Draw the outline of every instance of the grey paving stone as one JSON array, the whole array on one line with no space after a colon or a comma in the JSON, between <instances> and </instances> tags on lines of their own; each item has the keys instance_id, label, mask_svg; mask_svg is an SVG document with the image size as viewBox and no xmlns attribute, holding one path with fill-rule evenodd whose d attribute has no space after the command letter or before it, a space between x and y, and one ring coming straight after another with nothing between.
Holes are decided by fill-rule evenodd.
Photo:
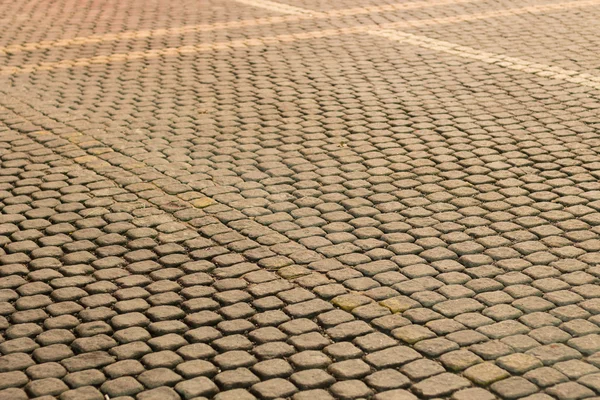
<instances>
[{"instance_id":1,"label":"grey paving stone","mask_svg":"<svg viewBox=\"0 0 600 400\"><path fill-rule=\"evenodd\" d=\"M255 384L251 389L258 395L263 398L270 399L279 398L284 396L287 397L295 393L298 389L290 382L286 380L280 378L276 378L268 380Z\"/></svg>"},{"instance_id":2,"label":"grey paving stone","mask_svg":"<svg viewBox=\"0 0 600 400\"><path fill-rule=\"evenodd\" d=\"M434 361L426 359L420 359L407 364L403 366L400 370L412 380L421 380L444 372L444 368L439 364Z\"/></svg>"},{"instance_id":3,"label":"grey paving stone","mask_svg":"<svg viewBox=\"0 0 600 400\"><path fill-rule=\"evenodd\" d=\"M575 382L569 382L567 383L562 383L547 389L548 393L559 398L583 398L593 396L593 391L586 387L582 385Z\"/></svg>"},{"instance_id":4,"label":"grey paving stone","mask_svg":"<svg viewBox=\"0 0 600 400\"><path fill-rule=\"evenodd\" d=\"M365 358L365 360L376 368L383 368L399 366L416 359L422 357L419 353L405 346L397 346L370 353Z\"/></svg>"},{"instance_id":5,"label":"grey paving stone","mask_svg":"<svg viewBox=\"0 0 600 400\"><path fill-rule=\"evenodd\" d=\"M113 380L107 381L101 385L100 390L104 393L110 394L108 396L114 397L130 395L134 395L144 390L144 388L137 380L132 377L121 377Z\"/></svg>"},{"instance_id":6,"label":"grey paving stone","mask_svg":"<svg viewBox=\"0 0 600 400\"><path fill-rule=\"evenodd\" d=\"M182 398L171 388L162 386L164 387L158 387L154 389L142 392L136 396L141 400L157 400L161 399L170 400L178 400Z\"/></svg>"},{"instance_id":7,"label":"grey paving stone","mask_svg":"<svg viewBox=\"0 0 600 400\"><path fill-rule=\"evenodd\" d=\"M185 399L189 399L201 396L211 396L215 395L218 391L217 386L209 379L205 377L201 376L184 381L179 383L175 386L175 390Z\"/></svg>"},{"instance_id":8,"label":"grey paving stone","mask_svg":"<svg viewBox=\"0 0 600 400\"><path fill-rule=\"evenodd\" d=\"M442 374L431 377L424 380L413 386L413 390L419 395L427 397L435 397L451 393L457 390L462 389L470 385L469 381L464 378L448 373L442 373Z\"/></svg>"},{"instance_id":9,"label":"grey paving stone","mask_svg":"<svg viewBox=\"0 0 600 400\"><path fill-rule=\"evenodd\" d=\"M64 392L60 396L60 400L73 400L77 399L94 400L102 400L103 396L101 392L97 389L91 386L82 387Z\"/></svg>"},{"instance_id":10,"label":"grey paving stone","mask_svg":"<svg viewBox=\"0 0 600 400\"><path fill-rule=\"evenodd\" d=\"M361 381L357 380L347 380L338 382L332 385L330 389L334 396L344 399L351 399L365 397L371 395L372 391Z\"/></svg>"}]
</instances>

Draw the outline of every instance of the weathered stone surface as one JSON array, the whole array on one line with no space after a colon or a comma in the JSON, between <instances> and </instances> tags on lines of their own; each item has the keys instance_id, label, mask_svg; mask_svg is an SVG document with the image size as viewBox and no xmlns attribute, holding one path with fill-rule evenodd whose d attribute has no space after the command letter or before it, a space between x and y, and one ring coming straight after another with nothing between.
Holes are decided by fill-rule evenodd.
<instances>
[{"instance_id":1,"label":"weathered stone surface","mask_svg":"<svg viewBox=\"0 0 600 400\"><path fill-rule=\"evenodd\" d=\"M131 400L292 398L366 398L381 399L448 398L454 400L588 398L599 392L596 377L600 363L600 238L600 157L596 67L591 52L598 47L597 11L586 2L518 5L498 11L498 2L420 2L395 5L245 0L191 7L187 2L112 2L92 11L60 0L47 3L0 2L3 21L0 81L0 399L99 400L105 396ZM402 28L428 25L407 35Z\"/></svg>"}]
</instances>

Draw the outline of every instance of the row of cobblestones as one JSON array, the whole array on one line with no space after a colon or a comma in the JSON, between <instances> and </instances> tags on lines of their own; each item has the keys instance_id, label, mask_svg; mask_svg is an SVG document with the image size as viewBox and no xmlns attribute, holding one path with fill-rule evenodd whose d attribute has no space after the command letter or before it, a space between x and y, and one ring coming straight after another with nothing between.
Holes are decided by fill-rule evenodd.
<instances>
[{"instance_id":1,"label":"row of cobblestones","mask_svg":"<svg viewBox=\"0 0 600 400\"><path fill-rule=\"evenodd\" d=\"M0 345L3 386L25 388L3 390L2 397L15 399L53 395L63 399L102 398L95 386L113 398L145 392L138 399L177 397L169 385L185 398L214 395L221 388L218 398L253 397L242 388L249 387L262 398L274 398L293 394L297 390L330 386L336 378L351 379L333 386L332 393L357 390L364 394L373 390L353 378L367 376L376 388L395 388L394 380L382 373L371 375L371 366L361 360L362 350L347 340L373 330L359 325L352 329L352 315L339 311L320 315L321 328L309 318L333 308L329 303L319 302L311 292L300 289L207 239L165 240L180 223L95 174L84 172L20 135L3 133L3 213L1 229L8 241L2 256L2 311L6 340ZM363 348L382 347L375 333L361 339ZM259 245L243 239L230 246L258 249ZM406 362L420 357L406 348ZM399 373L398 388L410 382ZM352 361L362 366L360 372L351 372ZM371 362L386 362L374 355ZM339 341L333 345L330 336Z\"/></svg>"},{"instance_id":2,"label":"row of cobblestones","mask_svg":"<svg viewBox=\"0 0 600 400\"><path fill-rule=\"evenodd\" d=\"M294 398L354 398L375 395L376 399L414 398L406 389L431 397L471 386L467 380L445 372L445 368L393 339L393 331L410 323L382 306L348 307L348 302L360 301L360 295L339 295L347 290L319 273L309 275L295 268L279 269L279 275L295 279L295 285L264 269L278 269L286 258L237 233L199 210L188 209L176 213L177 220L91 170L80 172L76 165L49 151L48 147L73 154L73 146L49 133L42 135L46 147L6 129L1 141L7 145L5 156L7 199L22 196L3 208L2 231L7 234L6 253L0 259L3 269L2 294L7 306L3 313L8 339L0 345L0 368L5 388L1 393L8 399L58 395L62 399L102 399L101 393L118 398L138 394L137 399L214 397L220 399L240 397L278 398L295 394ZM198 228L213 240L200 238L191 227ZM328 265L327 259L310 264L314 268ZM41 165L30 161L44 155ZM333 297L338 309L325 299ZM476 388L464 393L480 395ZM37 230L32 232L31 217Z\"/></svg>"},{"instance_id":3,"label":"row of cobblestones","mask_svg":"<svg viewBox=\"0 0 600 400\"><path fill-rule=\"evenodd\" d=\"M589 311L578 312L579 308L570 305L569 300L564 301L560 296L576 294L579 303L584 300L578 292L564 292L574 284L578 286L593 283L595 278L593 274L577 272L585 267L579 267L571 261L569 265L558 257L585 256L586 248L593 251L596 235L588 232L578 241L584 244L573 246L571 241L558 240L555 233L586 230L590 227L585 221L585 215L594 209L578 207L578 202L565 204L570 212L584 212L580 221L560 220L569 215L550 209L537 210L527 206L538 199L537 195L531 200L525 196L516 196L527 188L544 192L545 186L538 185L539 179L532 174L528 176L521 171L526 171L531 158L527 153L523 153L522 161L514 157L512 164L504 163L500 161L494 162L494 157L489 155L490 167L477 174L476 170L481 168L476 165L467 170L476 176L469 178L468 183L455 188L450 187L450 194L469 201L460 200L449 206L444 204L450 200L447 193L442 193L440 188L448 189L443 186L436 188L429 182L425 182L425 186L420 186L418 180L407 179L398 181L394 187L404 189L402 195L409 198L403 202L392 202L390 215L395 218L400 218L402 222L379 221L371 217L379 214L380 210L372 206L371 200L361 200L355 205L349 200L345 202L336 193L333 186L331 195L316 202L302 204L315 207L316 211L307 209L294 212L297 205L273 218L272 212L267 215L256 215L257 203L265 204L264 199L258 196L256 202L252 204L252 192L245 196L223 193L220 187L216 193L211 185L202 192L222 203L240 207L241 212L245 210L255 221L283 234L329 258L334 256L344 265L350 265L355 268L345 270L343 274L332 272L329 276L343 283L351 290L367 290L375 288L383 283L374 278L365 278L362 264L374 262L382 268L386 268L386 263L380 262L390 258L395 264L387 264L387 268L395 270L398 263L402 268L403 275L394 279L410 279L405 283L398 281L385 281L383 285L390 286L397 290L396 295L410 295L413 299L403 299L407 304L401 307L418 307L425 306L425 315L416 315L411 318L411 322L425 325L426 330L413 338L412 327L405 329L407 333L400 337L408 343L434 338L438 335L446 336L454 332L443 330L437 332L431 330L427 324L442 317L458 317L458 325L452 328L462 331L463 327L483 330L482 325L496 324L484 331L489 334L494 333L491 337L481 333L467 340L461 338L463 334L450 336L450 340L459 335L459 343L443 342L445 346L430 351L431 356L440 356L446 352L458 350L454 346L473 346L468 353L458 353L473 363L484 359L491 360L508 355L515 349L522 351L531 350L545 344L549 345L554 339L539 339L540 335L528 336L521 336L531 330L549 331L543 326L561 324L559 329L565 342L575 336L594 332L571 327L572 325L585 324L584 320L590 317ZM450 229L438 238L443 241L456 240L443 253L439 247L440 241L427 243L428 237L440 235L426 228L429 223L427 219L435 210L438 218L447 218L439 228ZM468 200L473 194L471 185L476 182L479 189L487 181L498 180L502 180L500 193L491 195L483 193L474 201ZM525 314L546 311L557 304L561 308L551 313L562 318L545 318L545 322L516 323L515 319ZM449 276L454 280L446 281L432 280L430 276L437 276L441 272L435 269L435 264L428 266L424 263L443 263L442 272L458 273ZM456 225L455 221L461 221L458 225L467 226L466 235L474 235L478 242L466 240L452 232ZM465 325L460 314L467 312L478 312L484 310L483 317L477 313L478 321ZM438 302L448 300L457 311L457 315L440 313L444 306L433 306ZM462 141L473 141L486 153L489 146L488 141L470 137ZM594 183L583 174L575 177L584 181L580 184L584 189L594 189ZM373 166L369 171L380 179L386 180L385 174L375 168L385 168L393 163L385 162L386 167ZM554 191L564 195L571 195L569 188L561 189L567 183L558 180ZM270 176L283 173L282 166L265 167L264 171ZM426 209L421 205L428 205L431 200L444 202L443 209ZM563 361L562 357L582 357L565 348L554 361ZM497 276L498 266L507 269L510 274L505 278L489 279ZM331 210L319 206L322 200L332 200L341 204L332 205ZM517 176L524 176L532 182L511 180L515 171L514 163L517 163ZM499 229L504 237L490 236L490 228L484 229L488 225ZM385 250L377 247L379 243L370 239L380 238L388 246ZM350 192L350 196L363 197L366 191L361 191L359 186L355 193ZM459 275L465 265L469 268L470 276ZM540 294L547 292L551 293L557 291L558 295L547 295L545 300L539 298ZM420 302L421 296L430 296L435 288L437 295L432 299L425 298ZM475 206L482 201L487 201L492 204L483 208ZM455 205L463 206L463 213L453 213ZM545 242L537 242L537 234L549 237ZM315 189L301 189L303 195L315 193ZM554 263L548 268L539 266L528 270L529 266ZM418 196L422 193L432 196L426 201L422 200ZM589 285L579 289L581 294L589 292ZM491 383L503 373L488 380L481 380L482 383ZM304 182L302 174L294 174L293 178ZM585 203L593 203L596 199L582 197ZM173 186L163 188L176 193L179 189ZM582 258L583 261L593 262L593 255ZM562 275L558 281L554 276L563 272L572 275ZM512 202L502 202L506 196L512 196ZM530 232L520 231L518 225L532 230ZM229 143L219 140L218 145L228 147ZM517 225L506 223L507 219L515 219ZM327 167L327 159L316 166ZM365 173L366 182L370 184L370 174ZM508 284L512 284L506 291L498 292ZM468 363L455 368L467 368L472 365ZM460 261L452 267L451 259L456 259ZM546 221L558 225L545 227ZM498 327L503 328L499 337L496 333ZM526 269L528 273L524 275L516 272ZM356 141L351 137L347 141L356 145ZM478 345L478 341L487 341L493 339L488 343ZM357 213L368 213L354 215L350 213L355 208ZM469 284L465 283L476 277L476 282ZM398 212L408 205L412 209ZM513 206L512 213L504 212ZM490 262L496 263L497 267L489 266ZM390 206L388 202L383 202L383 207ZM435 218L431 222L440 223L439 219ZM255 223L250 230L257 231ZM345 306L351 311L353 304ZM348 153L347 147L340 147L344 151ZM483 219L483 214L492 219ZM534 374L530 374L531 379L536 379ZM548 302L554 298L557 303ZM413 187L420 189L411 192ZM317 210L320 216L313 215ZM593 225L593 212L590 217ZM480 253L487 248L485 255ZM398 311L407 311L399 307ZM477 298L471 299L478 292ZM501 324L506 319L509 323ZM339 169L338 174L345 173ZM555 351L553 345L549 350ZM529 391L536 390L530 386ZM423 164L424 169L429 162ZM443 196L442 200L435 196ZM350 220L355 224L347 224ZM333 229L328 231L322 227ZM573 318L576 322L568 322ZM450 356L445 360L453 360ZM588 160L590 155L584 155ZM548 176L556 175L550 172ZM570 278L576 278L569 283ZM305 216L302 212L310 213ZM313 179L320 179L313 175ZM479 292L493 292L488 294ZM564 139L560 142L569 142ZM447 174L451 176L452 170ZM373 248L367 247L374 244ZM506 302L513 303L509 306ZM531 285L535 281L540 281Z\"/></svg>"},{"instance_id":4,"label":"row of cobblestones","mask_svg":"<svg viewBox=\"0 0 600 400\"><path fill-rule=\"evenodd\" d=\"M211 51L46 71L8 77L0 118L8 127L3 132L3 156L2 238L6 328L0 348L17 389L4 389L5 396L118 396L134 395L138 400L203 396L375 398L451 397L456 400L493 398L562 399L593 398L600 390L598 281L600 217L597 90L570 80L552 79L439 52L434 47L397 44L380 37L349 34ZM429 18L415 33L494 50L510 47L514 56L523 57L523 47L512 47L513 36L503 45L477 21L464 23L447 39L445 14L489 12L496 3L458 2L415 12L416 22ZM242 26L224 36L213 32L197 36L204 42L330 28L331 20L312 20L308 0L301 18L278 23ZM62 46L44 53L32 51L9 60L7 65L114 53L115 49L95 44ZM280 15L273 9L253 8L249 0L241 9L208 7L209 22L219 22L210 9L234 19L242 10L264 20ZM73 325L57 328L69 333L62 342L45 342L46 319L73 313ZM335 26L396 22L402 14L391 12L376 17L344 16ZM77 372L77 359L86 361L86 388L70 394L76 385L66 377ZM586 17L569 6L559 14L570 29ZM520 15L526 26L555 25L547 15ZM578 73L592 69L589 62L559 62ZM36 368L51 362L57 376L35 375ZM44 281L45 289L31 293L21 287ZM48 349L60 349L52 360L38 357ZM126 49L135 51L145 43L131 39ZM180 45L183 37L150 47ZM112 368L123 361L128 378ZM513 30L513 18L495 22ZM99 365L80 355L97 354ZM330 4L310 8L330 12ZM589 53L588 44L575 50ZM445 23L436 30L436 17Z\"/></svg>"}]
</instances>

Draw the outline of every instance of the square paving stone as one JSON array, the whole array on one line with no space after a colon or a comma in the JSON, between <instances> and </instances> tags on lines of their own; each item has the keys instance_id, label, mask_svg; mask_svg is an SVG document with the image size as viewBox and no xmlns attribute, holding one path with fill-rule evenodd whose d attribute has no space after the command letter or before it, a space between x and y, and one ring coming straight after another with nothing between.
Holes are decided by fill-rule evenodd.
<instances>
[{"instance_id":1,"label":"square paving stone","mask_svg":"<svg viewBox=\"0 0 600 400\"><path fill-rule=\"evenodd\" d=\"M413 389L417 395L426 397L426 398L443 396L453 392L470 386L470 382L466 379L450 373L443 373L429 378L428 378L414 385Z\"/></svg>"},{"instance_id":2,"label":"square paving stone","mask_svg":"<svg viewBox=\"0 0 600 400\"><path fill-rule=\"evenodd\" d=\"M71 373L65 376L63 379L70 387L75 388L91 385L100 385L107 380L106 376L100 371L96 369L90 369Z\"/></svg>"},{"instance_id":3,"label":"square paving stone","mask_svg":"<svg viewBox=\"0 0 600 400\"><path fill-rule=\"evenodd\" d=\"M449 369L454 371L458 371L463 370L484 361L481 358L472 352L464 349L462 349L443 354L440 358L440 360L445 367Z\"/></svg>"},{"instance_id":4,"label":"square paving stone","mask_svg":"<svg viewBox=\"0 0 600 400\"><path fill-rule=\"evenodd\" d=\"M574 338L568 341L567 344L577 350L586 355L590 355L599 351L600 351L600 335L594 334L580 337Z\"/></svg>"},{"instance_id":5,"label":"square paving stone","mask_svg":"<svg viewBox=\"0 0 600 400\"><path fill-rule=\"evenodd\" d=\"M560 399L579 399L588 398L594 395L594 391L583 385L576 382L568 382L564 383L561 383L545 390L549 394L555 396Z\"/></svg>"},{"instance_id":6,"label":"square paving stone","mask_svg":"<svg viewBox=\"0 0 600 400\"><path fill-rule=\"evenodd\" d=\"M561 372L568 377L572 379L577 379L585 375L594 374L600 372L600 370L595 366L583 361L579 360L568 360L570 361L560 362L553 365L553 368Z\"/></svg>"},{"instance_id":7,"label":"square paving stone","mask_svg":"<svg viewBox=\"0 0 600 400\"><path fill-rule=\"evenodd\" d=\"M596 391L600 388L600 374L590 374L592 375L587 375L579 379L578 382Z\"/></svg>"},{"instance_id":8,"label":"square paving stone","mask_svg":"<svg viewBox=\"0 0 600 400\"><path fill-rule=\"evenodd\" d=\"M180 400L181 398L177 392L171 388L162 386L164 387L158 387L154 389L142 392L137 395L137 400Z\"/></svg>"},{"instance_id":9,"label":"square paving stone","mask_svg":"<svg viewBox=\"0 0 600 400\"><path fill-rule=\"evenodd\" d=\"M337 382L330 387L330 391L332 392L335 397L342 399L353 399L366 397L370 396L373 392L362 381L356 380L347 380L345 381Z\"/></svg>"},{"instance_id":10,"label":"square paving stone","mask_svg":"<svg viewBox=\"0 0 600 400\"><path fill-rule=\"evenodd\" d=\"M410 383L410 379L401 373L393 369L384 369L376 372L370 375L365 378L365 382L371 387L379 391L383 391L407 387Z\"/></svg>"},{"instance_id":11,"label":"square paving stone","mask_svg":"<svg viewBox=\"0 0 600 400\"><path fill-rule=\"evenodd\" d=\"M374 331L366 322L362 321L350 321L352 322L343 323L336 326L332 328L327 329L326 333L335 341L346 340L355 338Z\"/></svg>"},{"instance_id":12,"label":"square paving stone","mask_svg":"<svg viewBox=\"0 0 600 400\"><path fill-rule=\"evenodd\" d=\"M12 387L19 387L23 386L29 382L28 376L24 373L20 371L14 371L8 372L0 373L0 390ZM31 368L36 366L31 366L28 370Z\"/></svg>"},{"instance_id":13,"label":"square paving stone","mask_svg":"<svg viewBox=\"0 0 600 400\"><path fill-rule=\"evenodd\" d=\"M412 380L421 380L441 373L445 371L443 367L435 361L426 359L420 359L407 364L402 367L401 371L405 374Z\"/></svg>"},{"instance_id":14,"label":"square paving stone","mask_svg":"<svg viewBox=\"0 0 600 400\"><path fill-rule=\"evenodd\" d=\"M360 359L351 359L337 362L329 365L328 370L330 372L339 379L351 379L363 377L371 372L371 367L366 363Z\"/></svg>"},{"instance_id":15,"label":"square paving stone","mask_svg":"<svg viewBox=\"0 0 600 400\"><path fill-rule=\"evenodd\" d=\"M295 336L289 339L289 343L293 345L297 349L301 351L306 350L310 350L321 349L330 344L330 340L325 337L317 332L312 332L301 335Z\"/></svg>"},{"instance_id":16,"label":"square paving stone","mask_svg":"<svg viewBox=\"0 0 600 400\"><path fill-rule=\"evenodd\" d=\"M525 335L514 335L501 339L501 342L508 345L512 348L517 352L525 352L533 348L540 346L540 343L539 343L530 337Z\"/></svg>"},{"instance_id":17,"label":"square paving stone","mask_svg":"<svg viewBox=\"0 0 600 400\"><path fill-rule=\"evenodd\" d=\"M144 390L144 388L137 380L132 377L121 377L114 380L108 381L101 385L101 391L107 394L112 397L125 396L130 395L134 395Z\"/></svg>"},{"instance_id":18,"label":"square paving stone","mask_svg":"<svg viewBox=\"0 0 600 400\"><path fill-rule=\"evenodd\" d=\"M514 354L498 358L496 362L498 366L512 373L521 375L533 369L537 368L542 367L543 364L536 358L530 355L519 353Z\"/></svg>"},{"instance_id":19,"label":"square paving stone","mask_svg":"<svg viewBox=\"0 0 600 400\"><path fill-rule=\"evenodd\" d=\"M201 376L188 380L179 383L175 386L175 390L185 399L190 399L195 397L204 396L209 397L215 395L218 391L217 387L209 378Z\"/></svg>"},{"instance_id":20,"label":"square paving stone","mask_svg":"<svg viewBox=\"0 0 600 400\"><path fill-rule=\"evenodd\" d=\"M469 349L476 354L481 357L485 360L492 360L503 356L508 355L515 351L509 346L500 341L495 340L484 343L476 344L472 345Z\"/></svg>"},{"instance_id":21,"label":"square paving stone","mask_svg":"<svg viewBox=\"0 0 600 400\"><path fill-rule=\"evenodd\" d=\"M216 400L256 400L256 397L244 389L232 389L234 390L229 390L218 393L214 398Z\"/></svg>"},{"instance_id":22,"label":"square paving stone","mask_svg":"<svg viewBox=\"0 0 600 400\"><path fill-rule=\"evenodd\" d=\"M399 366L422 357L420 354L408 347L404 346L395 346L365 355L365 360L376 368L386 368Z\"/></svg>"},{"instance_id":23,"label":"square paving stone","mask_svg":"<svg viewBox=\"0 0 600 400\"><path fill-rule=\"evenodd\" d=\"M257 362L256 358L250 354L244 351L234 351L230 351L217 355L212 361L222 369L232 369L251 366Z\"/></svg>"},{"instance_id":24,"label":"square paving stone","mask_svg":"<svg viewBox=\"0 0 600 400\"><path fill-rule=\"evenodd\" d=\"M217 367L207 361L201 360L191 360L178 364L176 368L176 372L182 376L187 379L199 376L206 376L210 377L215 375L218 371Z\"/></svg>"},{"instance_id":25,"label":"square paving stone","mask_svg":"<svg viewBox=\"0 0 600 400\"><path fill-rule=\"evenodd\" d=\"M46 378L44 379L36 380L29 383L26 387L27 392L31 394L34 397L39 397L47 395L53 396L54 395L59 395L64 392L68 390L67 385L60 380L56 378Z\"/></svg>"},{"instance_id":26,"label":"square paving stone","mask_svg":"<svg viewBox=\"0 0 600 400\"><path fill-rule=\"evenodd\" d=\"M293 370L289 363L282 359L273 359L260 362L256 364L252 367L252 371L260 377L264 379L276 378L281 377L286 377L292 374Z\"/></svg>"},{"instance_id":27,"label":"square paving stone","mask_svg":"<svg viewBox=\"0 0 600 400\"><path fill-rule=\"evenodd\" d=\"M214 381L224 390L228 390L238 388L244 388L249 387L257 383L261 380L249 370L245 368L237 368L239 369L224 371L215 376Z\"/></svg>"},{"instance_id":28,"label":"square paving stone","mask_svg":"<svg viewBox=\"0 0 600 400\"><path fill-rule=\"evenodd\" d=\"M413 344L418 342L422 340L428 339L435 338L437 335L427 328L419 325L407 325L399 328L395 329L391 332L392 336L409 344Z\"/></svg>"},{"instance_id":29,"label":"square paving stone","mask_svg":"<svg viewBox=\"0 0 600 400\"><path fill-rule=\"evenodd\" d=\"M457 344L449 340L442 338L436 338L434 339L430 339L424 340L417 342L414 346L415 349L429 357L437 357L443 354L459 348Z\"/></svg>"},{"instance_id":30,"label":"square paving stone","mask_svg":"<svg viewBox=\"0 0 600 400\"><path fill-rule=\"evenodd\" d=\"M291 375L289 379L300 389L307 389L322 388L327 387L335 382L335 378L330 375L324 371L320 369L310 369L297 372Z\"/></svg>"},{"instance_id":31,"label":"square paving stone","mask_svg":"<svg viewBox=\"0 0 600 400\"><path fill-rule=\"evenodd\" d=\"M464 371L464 376L466 377L475 383L482 386L486 386L498 381L509 377L510 375L508 372L492 363L485 362L471 367Z\"/></svg>"},{"instance_id":32,"label":"square paving stone","mask_svg":"<svg viewBox=\"0 0 600 400\"><path fill-rule=\"evenodd\" d=\"M304 369L323 368L327 366L332 362L330 358L325 354L319 351L314 351L309 350L294 354L287 359L298 369Z\"/></svg>"},{"instance_id":33,"label":"square paving stone","mask_svg":"<svg viewBox=\"0 0 600 400\"><path fill-rule=\"evenodd\" d=\"M568 381L568 378L563 374L555 369L548 367L543 367L527 372L524 377L538 386L542 387L546 387L554 385L563 382Z\"/></svg>"},{"instance_id":34,"label":"square paving stone","mask_svg":"<svg viewBox=\"0 0 600 400\"><path fill-rule=\"evenodd\" d=\"M393 390L382 392L377 394L372 398L375 400L417 400L417 397L411 393L405 390L399 389L395 389L397 390Z\"/></svg>"},{"instance_id":35,"label":"square paving stone","mask_svg":"<svg viewBox=\"0 0 600 400\"><path fill-rule=\"evenodd\" d=\"M568 347L563 344L549 344L547 345L532 349L526 352L526 353L538 358L545 365L551 365L558 362L565 361L573 359L579 359L583 356L576 350Z\"/></svg>"},{"instance_id":36,"label":"square paving stone","mask_svg":"<svg viewBox=\"0 0 600 400\"><path fill-rule=\"evenodd\" d=\"M290 382L284 379L279 378L275 378L269 380L258 383L252 386L251 390L255 393L262 398L267 399L274 399L282 397L289 397L299 390Z\"/></svg>"},{"instance_id":37,"label":"square paving stone","mask_svg":"<svg viewBox=\"0 0 600 400\"><path fill-rule=\"evenodd\" d=\"M292 396L292 400L333 400L334 398L326 391L322 389L313 389L315 390L310 390L299 392Z\"/></svg>"},{"instance_id":38,"label":"square paving stone","mask_svg":"<svg viewBox=\"0 0 600 400\"><path fill-rule=\"evenodd\" d=\"M60 400L104 400L105 398L103 394L97 389L91 386L86 386L64 392L60 396Z\"/></svg>"},{"instance_id":39,"label":"square paving stone","mask_svg":"<svg viewBox=\"0 0 600 400\"><path fill-rule=\"evenodd\" d=\"M174 372L170 369L164 368L157 368L141 373L138 377L137 375L137 380L141 383L147 388L152 389L162 386L173 386L177 383L184 379L181 376Z\"/></svg>"},{"instance_id":40,"label":"square paving stone","mask_svg":"<svg viewBox=\"0 0 600 400\"><path fill-rule=\"evenodd\" d=\"M480 388L467 388L454 393L451 400L495 400L497 397L492 393L487 390Z\"/></svg>"},{"instance_id":41,"label":"square paving stone","mask_svg":"<svg viewBox=\"0 0 600 400\"><path fill-rule=\"evenodd\" d=\"M523 378L519 377L510 377L512 378L505 379L492 384L491 387L492 390L497 393L504 398L510 399L514 399L521 398L528 395L535 393L539 391L538 387L534 384Z\"/></svg>"},{"instance_id":42,"label":"square paving stone","mask_svg":"<svg viewBox=\"0 0 600 400\"><path fill-rule=\"evenodd\" d=\"M26 400L29 398L27 394L21 389L13 388L9 388L0 391L0 399L3 400Z\"/></svg>"}]
</instances>

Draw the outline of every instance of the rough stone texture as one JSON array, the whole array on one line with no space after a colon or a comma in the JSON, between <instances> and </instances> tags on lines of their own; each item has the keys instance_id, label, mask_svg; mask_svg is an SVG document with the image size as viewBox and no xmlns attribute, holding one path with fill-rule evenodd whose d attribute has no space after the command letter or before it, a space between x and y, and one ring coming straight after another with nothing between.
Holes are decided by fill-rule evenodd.
<instances>
[{"instance_id":1,"label":"rough stone texture","mask_svg":"<svg viewBox=\"0 0 600 400\"><path fill-rule=\"evenodd\" d=\"M593 1L537 3L447 0L437 2L208 0L200 7L189 2L94 2L0 2L0 141L0 399L153 399L354 398L394 399L585 398L600 392L599 264L600 240L600 159L598 137L598 9Z\"/></svg>"}]
</instances>

